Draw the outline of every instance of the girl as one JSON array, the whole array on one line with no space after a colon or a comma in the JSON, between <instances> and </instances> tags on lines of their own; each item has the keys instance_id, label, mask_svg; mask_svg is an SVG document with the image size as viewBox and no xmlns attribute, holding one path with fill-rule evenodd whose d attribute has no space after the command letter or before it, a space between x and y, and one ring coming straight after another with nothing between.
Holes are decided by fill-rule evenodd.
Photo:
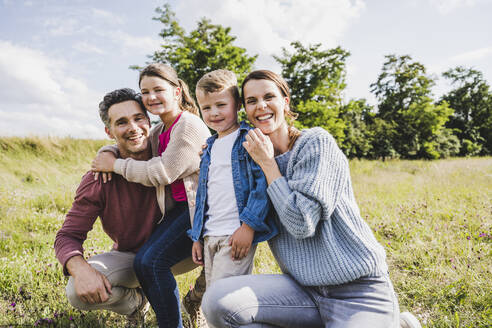
<instances>
[{"instance_id":1,"label":"girl","mask_svg":"<svg viewBox=\"0 0 492 328\"><path fill-rule=\"evenodd\" d=\"M200 158L198 154L210 133L208 129L198 115L198 110L189 93L187 85L177 77L176 72L170 66L162 64L151 64L141 71L139 81L143 103L149 112L160 117L161 122L152 129L149 136L154 157L148 161L138 161L130 159L117 159L112 152L100 152L92 164L93 171L106 172L114 172L121 175L129 181L155 187L159 204L164 215L153 234L136 255L134 268L142 288L154 310L160 327L182 327L182 323L179 305L179 291L170 267L190 257L192 242L186 233L191 226L190 222L194 215ZM142 136L128 135L129 141Z\"/></svg>"},{"instance_id":2,"label":"girl","mask_svg":"<svg viewBox=\"0 0 492 328\"><path fill-rule=\"evenodd\" d=\"M257 128L249 133L243 146L262 169L269 185L267 191L277 214L275 220L279 228L279 234L268 242L283 274L277 275L252 275L227 278L213 285L205 294L202 306L209 325L219 327L398 327L399 307L389 276L383 247L378 243L366 222L362 219L352 191L348 162L330 134L321 128L306 129L301 132L287 123L295 118L289 107L290 93L288 85L281 77L270 71L260 70L249 73L242 85L243 102L249 120Z\"/></svg>"}]
</instances>

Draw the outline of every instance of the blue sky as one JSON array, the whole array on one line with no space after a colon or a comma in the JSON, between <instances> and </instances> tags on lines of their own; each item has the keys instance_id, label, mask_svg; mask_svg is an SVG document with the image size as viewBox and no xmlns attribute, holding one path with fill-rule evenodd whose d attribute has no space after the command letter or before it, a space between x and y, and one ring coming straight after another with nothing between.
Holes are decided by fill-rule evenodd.
<instances>
[{"instance_id":1,"label":"blue sky","mask_svg":"<svg viewBox=\"0 0 492 328\"><path fill-rule=\"evenodd\" d=\"M122 0L0 0L0 135L45 135L90 138L106 138L97 111L97 105L106 92L123 87L137 88L137 72L127 68L134 64L143 65L149 59L145 56L158 49L161 41L158 35L162 25L151 19L155 15L154 9L166 2L153 0L138 1ZM450 68L462 65L480 70L488 81L492 83L492 0L301 0L182 0L169 2L174 10L181 25L188 31L196 26L196 21L204 16L216 23L231 27L231 34L237 36L236 44L246 48L249 54L259 54L255 68L266 68L280 72L271 55L280 53L281 47L288 47L291 41L300 40L304 43L321 43L325 49L339 45L349 51L346 98L366 98L370 103L376 104L368 85L375 82L387 54L409 55L425 65L429 73L439 77L442 72ZM450 88L441 77L433 92L438 96Z\"/></svg>"}]
</instances>

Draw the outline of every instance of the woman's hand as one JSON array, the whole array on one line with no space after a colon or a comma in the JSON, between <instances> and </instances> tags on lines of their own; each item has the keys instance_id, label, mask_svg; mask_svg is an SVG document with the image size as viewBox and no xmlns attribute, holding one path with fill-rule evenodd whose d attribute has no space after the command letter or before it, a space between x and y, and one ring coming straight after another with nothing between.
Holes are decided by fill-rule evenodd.
<instances>
[{"instance_id":1,"label":"woman's hand","mask_svg":"<svg viewBox=\"0 0 492 328\"><path fill-rule=\"evenodd\" d=\"M109 152L100 152L93 161L91 165L91 170L95 172L113 172L114 163L116 159L115 155L113 153Z\"/></svg>"},{"instance_id":2,"label":"woman's hand","mask_svg":"<svg viewBox=\"0 0 492 328\"><path fill-rule=\"evenodd\" d=\"M254 235L254 230L246 224L244 222L233 234L230 239L229 245L231 246L231 258L234 260L239 260L245 257L248 253L251 247Z\"/></svg>"},{"instance_id":3,"label":"woman's hand","mask_svg":"<svg viewBox=\"0 0 492 328\"><path fill-rule=\"evenodd\" d=\"M258 127L254 129L249 131L243 146L248 152L251 157L258 165L262 166L264 164L274 160L274 148L272 143L269 137L264 135Z\"/></svg>"},{"instance_id":4,"label":"woman's hand","mask_svg":"<svg viewBox=\"0 0 492 328\"><path fill-rule=\"evenodd\" d=\"M200 241L196 241L193 243L192 250L192 259L194 263L202 266L204 265L203 256L203 246Z\"/></svg>"},{"instance_id":5,"label":"woman's hand","mask_svg":"<svg viewBox=\"0 0 492 328\"><path fill-rule=\"evenodd\" d=\"M251 157L261 168L266 178L269 185L278 178L282 176L281 175L274 157L274 148L272 143L269 137L264 135L259 128L249 131L245 142L243 142L243 146L247 151Z\"/></svg>"}]
</instances>

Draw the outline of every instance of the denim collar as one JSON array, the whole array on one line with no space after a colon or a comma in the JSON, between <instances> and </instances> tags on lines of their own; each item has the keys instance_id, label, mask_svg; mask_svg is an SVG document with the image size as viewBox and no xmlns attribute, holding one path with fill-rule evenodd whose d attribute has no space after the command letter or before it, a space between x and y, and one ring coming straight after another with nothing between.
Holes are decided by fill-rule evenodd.
<instances>
[{"instance_id":1,"label":"denim collar","mask_svg":"<svg viewBox=\"0 0 492 328\"><path fill-rule=\"evenodd\" d=\"M240 125L238 129L240 135L246 131L245 133L251 129L251 127L246 121L242 121L239 123ZM215 134L208 138L207 141L207 145L209 146L213 145L213 144L218 137L218 135L216 132Z\"/></svg>"}]
</instances>

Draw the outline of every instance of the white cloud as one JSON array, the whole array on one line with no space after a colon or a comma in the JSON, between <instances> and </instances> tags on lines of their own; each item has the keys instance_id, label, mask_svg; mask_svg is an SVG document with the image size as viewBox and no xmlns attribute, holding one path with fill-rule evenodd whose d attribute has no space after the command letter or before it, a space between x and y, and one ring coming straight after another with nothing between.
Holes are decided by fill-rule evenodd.
<instances>
[{"instance_id":1,"label":"white cloud","mask_svg":"<svg viewBox=\"0 0 492 328\"><path fill-rule=\"evenodd\" d=\"M451 56L431 65L427 65L429 72L437 75L439 75L446 70L452 67L460 66L464 66L473 67L480 61L486 60L488 57L492 57L492 46L481 48Z\"/></svg>"},{"instance_id":2,"label":"white cloud","mask_svg":"<svg viewBox=\"0 0 492 328\"><path fill-rule=\"evenodd\" d=\"M0 91L0 135L70 135L75 137L98 138L104 138L103 126L99 119L97 112L97 107L100 95L89 89L84 82L70 76L69 71L69 65L62 61L50 58L42 52L8 42L0 40Z\"/></svg>"},{"instance_id":3,"label":"white cloud","mask_svg":"<svg viewBox=\"0 0 492 328\"><path fill-rule=\"evenodd\" d=\"M492 46L488 46L490 47L486 47L482 48L456 55L450 58L449 61L454 62L471 62L483 59L492 55Z\"/></svg>"},{"instance_id":4,"label":"white cloud","mask_svg":"<svg viewBox=\"0 0 492 328\"><path fill-rule=\"evenodd\" d=\"M145 55L158 49L160 45L160 41L156 38L148 36L136 36L123 31L120 26L126 21L122 16L97 8L85 9L73 8L67 10L67 14L59 13L43 20L43 25L48 33L53 37L63 37L70 36L74 37L71 48L83 53L91 53L100 55L116 51L126 54L140 53ZM75 38L81 38L81 41L76 41Z\"/></svg>"},{"instance_id":5,"label":"white cloud","mask_svg":"<svg viewBox=\"0 0 492 328\"><path fill-rule=\"evenodd\" d=\"M44 20L43 24L47 31L53 36L69 36L78 33L82 32L87 31L87 27L83 27L79 19L72 17L67 17L61 16L59 17L52 17Z\"/></svg>"},{"instance_id":6,"label":"white cloud","mask_svg":"<svg viewBox=\"0 0 492 328\"><path fill-rule=\"evenodd\" d=\"M490 2L490 0L429 0L431 5L432 5L437 8L440 13L443 14L447 14L454 11L459 8L468 7L472 7L481 2Z\"/></svg>"},{"instance_id":7,"label":"white cloud","mask_svg":"<svg viewBox=\"0 0 492 328\"><path fill-rule=\"evenodd\" d=\"M303 1L253 0L231 0L227 1L219 0L207 1L206 6L200 0L179 1L174 9L181 23L188 30L196 28L196 23L200 18L205 17L213 19L213 23L231 27L231 34L238 37L236 44L246 48L250 55L259 54L257 66L266 67L273 65L272 54L280 54L281 47L288 47L291 41L300 40L303 44L312 43L323 43L323 47L332 47L336 46L352 21L357 18L365 7L364 0L307 0Z\"/></svg>"},{"instance_id":8,"label":"white cloud","mask_svg":"<svg viewBox=\"0 0 492 328\"><path fill-rule=\"evenodd\" d=\"M105 53L107 52L100 48L95 45L89 43L85 41L80 41L82 42L77 42L71 47L74 49L81 52L86 53L103 54L107 54Z\"/></svg>"},{"instance_id":9,"label":"white cloud","mask_svg":"<svg viewBox=\"0 0 492 328\"><path fill-rule=\"evenodd\" d=\"M92 15L97 19L104 19L105 22L117 24L123 24L125 21L122 17L115 14L111 12L96 8L92 8Z\"/></svg>"},{"instance_id":10,"label":"white cloud","mask_svg":"<svg viewBox=\"0 0 492 328\"><path fill-rule=\"evenodd\" d=\"M32 135L51 136L66 136L86 138L102 139L107 138L103 131L103 127L89 124L83 122L55 116L48 116L41 113L34 113L30 112L13 114L6 112L0 111L0 127L1 135L6 136L28 136Z\"/></svg>"},{"instance_id":11,"label":"white cloud","mask_svg":"<svg viewBox=\"0 0 492 328\"><path fill-rule=\"evenodd\" d=\"M148 36L139 36L131 35L127 33L120 30L116 30L107 32L100 33L110 39L115 43L120 45L123 48L121 49L133 52L138 51L138 53L148 54L158 49L161 45L161 41Z\"/></svg>"}]
</instances>

